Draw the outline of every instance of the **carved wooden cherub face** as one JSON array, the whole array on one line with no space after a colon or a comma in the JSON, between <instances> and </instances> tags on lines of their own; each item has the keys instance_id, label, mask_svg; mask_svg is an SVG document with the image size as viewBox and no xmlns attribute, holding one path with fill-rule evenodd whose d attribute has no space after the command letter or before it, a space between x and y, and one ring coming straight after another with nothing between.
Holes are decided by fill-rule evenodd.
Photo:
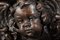
<instances>
[{"instance_id":1,"label":"carved wooden cherub face","mask_svg":"<svg viewBox=\"0 0 60 40\"><path fill-rule=\"evenodd\" d=\"M18 0L16 1L26 2L28 0Z\"/></svg>"},{"instance_id":2,"label":"carved wooden cherub face","mask_svg":"<svg viewBox=\"0 0 60 40\"><path fill-rule=\"evenodd\" d=\"M40 34L42 31L42 25L40 19L39 13L38 13L34 4L25 4L21 7L23 8L17 7L14 15L14 17L16 22L19 29L19 33L20 33L25 36L34 36Z\"/></svg>"}]
</instances>

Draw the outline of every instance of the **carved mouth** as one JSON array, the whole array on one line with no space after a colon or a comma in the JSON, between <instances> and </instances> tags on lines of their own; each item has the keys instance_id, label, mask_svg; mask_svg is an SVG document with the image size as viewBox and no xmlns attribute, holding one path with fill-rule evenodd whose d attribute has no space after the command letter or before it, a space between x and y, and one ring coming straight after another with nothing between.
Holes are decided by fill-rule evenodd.
<instances>
[{"instance_id":1,"label":"carved mouth","mask_svg":"<svg viewBox=\"0 0 60 40\"><path fill-rule=\"evenodd\" d=\"M26 34L29 36L32 36L34 31L30 30L29 30L27 32L26 30Z\"/></svg>"},{"instance_id":2,"label":"carved mouth","mask_svg":"<svg viewBox=\"0 0 60 40\"><path fill-rule=\"evenodd\" d=\"M32 33L34 31L30 30L27 30L26 33Z\"/></svg>"}]
</instances>

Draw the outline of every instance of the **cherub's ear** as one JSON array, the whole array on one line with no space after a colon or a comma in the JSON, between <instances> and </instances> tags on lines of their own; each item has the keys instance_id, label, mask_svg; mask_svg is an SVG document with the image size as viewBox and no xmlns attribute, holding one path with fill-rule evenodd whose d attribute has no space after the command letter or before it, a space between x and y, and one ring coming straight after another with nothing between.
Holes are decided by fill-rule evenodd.
<instances>
[{"instance_id":1,"label":"cherub's ear","mask_svg":"<svg viewBox=\"0 0 60 40\"><path fill-rule=\"evenodd\" d=\"M47 5L49 5L52 9L53 11L58 13L59 9L59 6L57 1L55 0L48 0L46 1Z\"/></svg>"},{"instance_id":2,"label":"cherub's ear","mask_svg":"<svg viewBox=\"0 0 60 40\"><path fill-rule=\"evenodd\" d=\"M48 5L53 11L58 13L59 11L59 6L56 0L37 0L37 2L41 3L42 2L45 6Z\"/></svg>"},{"instance_id":3,"label":"cherub's ear","mask_svg":"<svg viewBox=\"0 0 60 40\"><path fill-rule=\"evenodd\" d=\"M5 2L0 2L0 13L2 11L6 11L6 10L9 6L9 4Z\"/></svg>"},{"instance_id":4,"label":"cherub's ear","mask_svg":"<svg viewBox=\"0 0 60 40\"><path fill-rule=\"evenodd\" d=\"M37 2L42 2L46 0L44 0L37 0Z\"/></svg>"}]
</instances>

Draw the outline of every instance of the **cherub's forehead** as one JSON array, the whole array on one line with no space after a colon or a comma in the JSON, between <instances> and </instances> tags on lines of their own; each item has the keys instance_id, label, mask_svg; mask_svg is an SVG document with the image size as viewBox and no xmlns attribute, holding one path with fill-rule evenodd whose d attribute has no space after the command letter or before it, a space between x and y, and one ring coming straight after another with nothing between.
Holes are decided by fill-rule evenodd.
<instances>
[{"instance_id":1,"label":"cherub's forehead","mask_svg":"<svg viewBox=\"0 0 60 40\"><path fill-rule=\"evenodd\" d=\"M22 3L25 2L33 2L37 0L17 0L17 1Z\"/></svg>"},{"instance_id":2,"label":"cherub's forehead","mask_svg":"<svg viewBox=\"0 0 60 40\"><path fill-rule=\"evenodd\" d=\"M32 13L26 12L28 13L20 12L21 11L15 13L16 16L24 17L27 17L37 15ZM27 11L27 10L26 9L26 11Z\"/></svg>"},{"instance_id":3,"label":"cherub's forehead","mask_svg":"<svg viewBox=\"0 0 60 40\"><path fill-rule=\"evenodd\" d=\"M35 8L36 7L31 5L27 7L23 7L22 9L19 7L17 7L15 14L18 15L29 16L37 14L36 13L35 9L34 11Z\"/></svg>"},{"instance_id":4,"label":"cherub's forehead","mask_svg":"<svg viewBox=\"0 0 60 40\"><path fill-rule=\"evenodd\" d=\"M18 0L21 1L32 1L30 0Z\"/></svg>"},{"instance_id":5,"label":"cherub's forehead","mask_svg":"<svg viewBox=\"0 0 60 40\"><path fill-rule=\"evenodd\" d=\"M27 0L19 0L22 1L29 1Z\"/></svg>"},{"instance_id":6,"label":"cherub's forehead","mask_svg":"<svg viewBox=\"0 0 60 40\"><path fill-rule=\"evenodd\" d=\"M17 0L20 2L26 2L30 0L28 0Z\"/></svg>"},{"instance_id":7,"label":"cherub's forehead","mask_svg":"<svg viewBox=\"0 0 60 40\"><path fill-rule=\"evenodd\" d=\"M25 17L34 16L36 14L28 13L17 13L16 15L21 17Z\"/></svg>"}]
</instances>

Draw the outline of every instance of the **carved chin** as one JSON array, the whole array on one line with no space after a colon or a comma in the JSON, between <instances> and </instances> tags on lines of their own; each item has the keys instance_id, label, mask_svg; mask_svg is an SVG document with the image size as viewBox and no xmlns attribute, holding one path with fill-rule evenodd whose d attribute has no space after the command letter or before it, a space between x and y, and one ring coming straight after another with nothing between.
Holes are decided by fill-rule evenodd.
<instances>
[{"instance_id":1,"label":"carved chin","mask_svg":"<svg viewBox=\"0 0 60 40\"><path fill-rule=\"evenodd\" d=\"M27 33L27 36L33 36L33 33Z\"/></svg>"},{"instance_id":2,"label":"carved chin","mask_svg":"<svg viewBox=\"0 0 60 40\"><path fill-rule=\"evenodd\" d=\"M32 31L28 31L24 32L27 34L24 35L29 36L33 36L34 34L34 32Z\"/></svg>"}]
</instances>

